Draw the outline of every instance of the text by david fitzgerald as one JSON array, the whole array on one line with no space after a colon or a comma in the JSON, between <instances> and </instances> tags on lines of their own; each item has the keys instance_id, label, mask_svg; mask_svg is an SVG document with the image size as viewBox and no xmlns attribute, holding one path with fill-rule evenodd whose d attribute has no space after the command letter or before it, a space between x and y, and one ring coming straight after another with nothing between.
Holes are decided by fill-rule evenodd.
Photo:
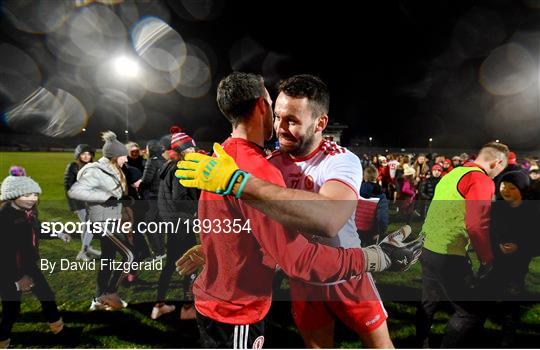
<instances>
[{"instance_id":1,"label":"text by david fitzgerald","mask_svg":"<svg viewBox=\"0 0 540 350\"><path fill-rule=\"evenodd\" d=\"M40 259L40 269L43 271L47 271L51 274L58 269L61 271L94 271L99 270L122 271L129 274L132 271L162 271L163 260L157 260L138 262L125 262L112 259L100 259L89 261L75 261L67 259L60 259L60 261L54 261L47 259Z\"/></svg>"}]
</instances>

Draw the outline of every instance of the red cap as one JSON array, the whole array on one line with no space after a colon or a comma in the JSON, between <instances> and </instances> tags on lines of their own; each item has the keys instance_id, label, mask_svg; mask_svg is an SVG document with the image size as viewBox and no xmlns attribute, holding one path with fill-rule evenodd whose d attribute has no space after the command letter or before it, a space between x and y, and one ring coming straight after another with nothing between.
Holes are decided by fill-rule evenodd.
<instances>
[{"instance_id":1,"label":"red cap","mask_svg":"<svg viewBox=\"0 0 540 350\"><path fill-rule=\"evenodd\" d=\"M510 151L508 154L508 163L509 165L513 165L517 164L517 156L515 152Z\"/></svg>"},{"instance_id":2,"label":"red cap","mask_svg":"<svg viewBox=\"0 0 540 350\"><path fill-rule=\"evenodd\" d=\"M431 169L432 171L434 170L438 170L442 172L443 170L442 166L438 164L434 164Z\"/></svg>"}]
</instances>

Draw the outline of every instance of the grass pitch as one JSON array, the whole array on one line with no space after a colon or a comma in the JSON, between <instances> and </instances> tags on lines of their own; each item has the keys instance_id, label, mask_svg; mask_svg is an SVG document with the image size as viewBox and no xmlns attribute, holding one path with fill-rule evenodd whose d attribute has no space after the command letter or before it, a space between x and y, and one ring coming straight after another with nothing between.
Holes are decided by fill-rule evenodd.
<instances>
[{"instance_id":1,"label":"grass pitch","mask_svg":"<svg viewBox=\"0 0 540 350\"><path fill-rule=\"evenodd\" d=\"M131 304L121 312L87 312L91 299L94 295L95 281L95 272L83 271L61 271L47 276L56 295L58 304L66 322L78 335L76 340L67 344L62 344L50 333L40 310L39 302L31 295L24 295L21 315L13 330L12 343L13 347L142 348L169 348L198 347L198 332L194 321L179 321L177 311L156 321L151 320L149 316L156 293L158 272L145 272L140 275L140 282L128 287L122 287L118 293ZM75 215L68 210L63 188L63 175L67 164L73 160L73 154L60 152L0 152L0 177L5 177L11 164L25 167L28 175L35 179L42 187L43 193L40 199L39 213L41 221L61 221L76 220ZM414 325L416 306L420 293L421 282L419 264L404 273L382 273L374 275L382 296L397 293L401 295L400 301L384 302L389 314L388 324L395 347L414 347ZM270 327L265 347L288 348L303 347L302 340L295 328L290 313L290 303L286 301L275 301L271 311ZM520 306L522 313L522 324L519 328L516 347L537 347L540 340L540 303L533 302ZM67 257L74 259L80 247L80 241L76 238L70 245L53 239L41 241L40 249L42 257L55 260ZM486 334L479 338L479 346L497 348L501 337L500 321L495 314L486 322ZM357 335L338 322L336 326L335 346L345 348L361 348ZM540 300L540 262L536 259L527 278L527 289ZM437 347L449 315L444 309L437 314L433 328L433 345ZM180 298L180 280L175 275L168 295L172 300ZM395 216L390 231L401 226ZM413 223L413 230L420 230L420 223Z\"/></svg>"}]
</instances>

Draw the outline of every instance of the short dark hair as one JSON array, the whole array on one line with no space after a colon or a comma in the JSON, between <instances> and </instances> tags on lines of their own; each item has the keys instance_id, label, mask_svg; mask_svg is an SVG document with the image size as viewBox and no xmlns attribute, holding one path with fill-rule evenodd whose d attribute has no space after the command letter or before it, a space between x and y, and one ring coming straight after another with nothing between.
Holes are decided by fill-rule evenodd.
<instances>
[{"instance_id":1,"label":"short dark hair","mask_svg":"<svg viewBox=\"0 0 540 350\"><path fill-rule=\"evenodd\" d=\"M278 87L278 91L287 95L288 96L296 98L307 98L311 105L313 110L313 118L319 117L321 115L328 114L330 101L329 91L327 85L319 78L315 76L307 74L302 74L293 76L280 82Z\"/></svg>"},{"instance_id":2,"label":"short dark hair","mask_svg":"<svg viewBox=\"0 0 540 350\"><path fill-rule=\"evenodd\" d=\"M265 87L264 86L264 79L260 75L249 73L234 72L221 80L218 86L217 93L217 103L221 111L231 124L236 127L242 120L251 114L256 103L259 98L264 96Z\"/></svg>"}]
</instances>

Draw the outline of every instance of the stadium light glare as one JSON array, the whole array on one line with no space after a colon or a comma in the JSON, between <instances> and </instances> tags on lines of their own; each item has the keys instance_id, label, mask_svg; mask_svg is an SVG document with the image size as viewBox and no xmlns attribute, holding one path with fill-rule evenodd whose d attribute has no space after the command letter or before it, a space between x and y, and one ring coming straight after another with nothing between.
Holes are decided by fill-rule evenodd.
<instances>
[{"instance_id":1,"label":"stadium light glare","mask_svg":"<svg viewBox=\"0 0 540 350\"><path fill-rule=\"evenodd\" d=\"M117 75L126 78L134 78L138 76L139 72L139 66L136 61L126 56L118 56L114 61L114 69Z\"/></svg>"}]
</instances>

